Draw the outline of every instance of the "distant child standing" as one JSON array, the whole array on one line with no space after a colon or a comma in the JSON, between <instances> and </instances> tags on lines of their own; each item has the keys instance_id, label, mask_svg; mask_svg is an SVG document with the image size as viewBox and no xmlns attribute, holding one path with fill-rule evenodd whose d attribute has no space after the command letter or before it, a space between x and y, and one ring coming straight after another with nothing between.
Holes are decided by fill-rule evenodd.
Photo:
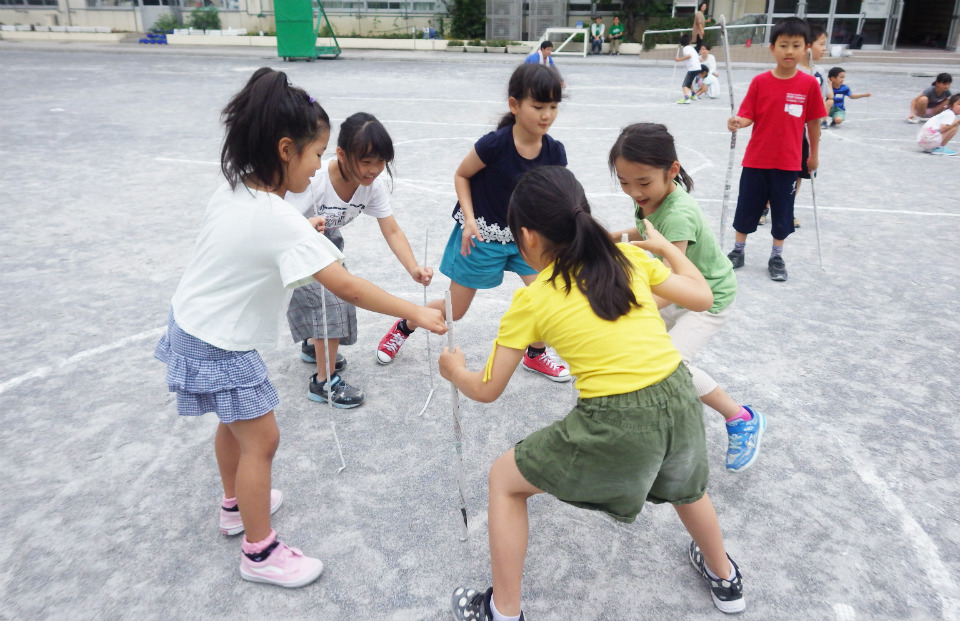
<instances>
[{"instance_id":1,"label":"distant child standing","mask_svg":"<svg viewBox=\"0 0 960 621\"><path fill-rule=\"evenodd\" d=\"M512 191L521 175L529 170L549 165L566 166L567 160L563 145L546 134L556 118L562 95L561 79L556 71L543 65L523 64L514 71L508 85L508 103L510 111L501 120L497 129L478 140L457 169L453 180L459 201L453 210L454 226L444 251L440 271L450 278L453 320L462 319L478 290L495 288L501 284L506 271L516 272L525 284L533 283L537 273L522 257L507 222L507 209ZM571 380L569 371L547 354L545 343L532 341L523 360L523 368L558 382ZM379 344L376 358L381 365L391 363L407 338L419 324L412 317L396 322ZM444 300L434 300L428 305L444 312Z\"/></svg>"},{"instance_id":2,"label":"distant child standing","mask_svg":"<svg viewBox=\"0 0 960 621\"><path fill-rule=\"evenodd\" d=\"M726 468L737 473L750 467L758 456L766 421L764 415L748 406L739 405L705 372L691 364L691 360L729 320L737 292L737 282L731 263L724 255L701 208L691 194L694 182L679 163L673 137L662 124L638 123L624 129L610 151L608 165L617 178L624 193L633 198L636 226L610 235L616 242L626 233L631 241L640 241L647 222L689 259L705 278L713 294L713 304L707 311L696 312L671 304L665 299L654 296L673 343L682 356L693 378L693 383L700 400L721 414L725 418L728 437Z\"/></svg>"},{"instance_id":3,"label":"distant child standing","mask_svg":"<svg viewBox=\"0 0 960 621\"><path fill-rule=\"evenodd\" d=\"M845 99L857 99L872 96L869 92L866 93L854 94L848 86L844 84L845 76L845 71L840 67L834 67L829 70L828 76L833 92L833 107L829 110L829 115L832 119L831 126L839 126L844 122L846 113L845 104Z\"/></svg>"},{"instance_id":4,"label":"distant child standing","mask_svg":"<svg viewBox=\"0 0 960 621\"><path fill-rule=\"evenodd\" d=\"M809 46L809 28L802 19L791 17L780 22L772 29L770 49L777 63L776 68L753 78L737 115L728 120L728 130L733 131L753 125L753 131L744 156L737 206L733 224L736 234L735 246L728 256L735 270L743 266L747 236L756 230L764 206L769 202L771 211L773 244L768 266L771 280L787 281L787 271L782 256L784 241L795 229L793 224L795 187L801 167L803 138L805 125L810 148L806 166L811 172L817 169L820 132L819 120L827 115L819 86L813 77L797 70L797 65L806 54Z\"/></svg>"},{"instance_id":5,"label":"distant child standing","mask_svg":"<svg viewBox=\"0 0 960 621\"><path fill-rule=\"evenodd\" d=\"M653 295L661 296L695 311L707 311L714 300L705 278L680 250L647 224L645 241L616 245L593 216L582 187L567 169L553 166L530 171L518 184L510 204L509 225L527 262L540 272L535 282L516 292L500 326L491 354L483 371L468 372L462 350L442 350L439 371L470 399L491 403L503 392L522 356L526 341L543 338L571 364L581 396L566 417L528 436L498 458L490 469L488 523L493 586L484 592L460 587L453 592L453 614L459 621L521 619L521 583L529 535L527 498L545 492L573 506L604 512L620 522L632 523L646 502L671 503L693 540L687 548L691 562L709 585L715 606L727 613L745 610L740 571L725 551L718 519L707 492L708 471L702 410L687 369L665 329ZM646 250L664 257L673 269L646 255ZM577 618L573 612L553 616Z\"/></svg>"},{"instance_id":6,"label":"distant child standing","mask_svg":"<svg viewBox=\"0 0 960 621\"><path fill-rule=\"evenodd\" d=\"M681 104L692 104L693 84L701 69L701 64L698 52L690 43L690 34L682 34L680 42L682 48L679 54L675 59L675 62L684 63L684 67L686 71L682 85L683 99L678 100L676 103Z\"/></svg>"},{"instance_id":7,"label":"distant child standing","mask_svg":"<svg viewBox=\"0 0 960 621\"><path fill-rule=\"evenodd\" d=\"M949 99L952 95L950 88L952 81L952 76L948 73L941 73L936 76L935 81L911 102L911 113L906 120L911 123L919 123L938 114L947 108Z\"/></svg>"},{"instance_id":8,"label":"distant child standing","mask_svg":"<svg viewBox=\"0 0 960 621\"><path fill-rule=\"evenodd\" d=\"M217 190L207 206L194 254L173 296L167 330L156 346L155 357L166 363L168 390L176 393L178 414L191 417L214 411L220 420L214 443L223 489L220 512L220 531L231 536L243 532L240 572L242 579L294 588L313 582L322 572L322 563L281 542L272 528L270 515L279 508L284 495L271 488L272 461L280 439L273 409L280 403L257 347L274 347L279 336L278 326L292 289L314 279L370 311L417 317L427 328L442 334L445 330L439 312L395 298L362 279L352 276L340 264L344 256L283 198L289 192L304 192L319 165L330 134L329 118L312 96L288 83L286 74L262 67L222 111L227 133L222 147L221 170L228 181Z\"/></svg>"},{"instance_id":9,"label":"distant child standing","mask_svg":"<svg viewBox=\"0 0 960 621\"><path fill-rule=\"evenodd\" d=\"M351 115L341 124L335 158L324 163L311 180L309 188L303 193L286 195L286 200L295 206L343 252L344 242L340 229L362 213L376 218L387 244L415 282L428 286L432 278L433 268L418 265L407 239L392 214L388 190L381 176L385 169L392 179L391 164L394 158L393 143L386 129L373 115L361 112ZM346 366L346 359L337 352L340 345L353 345L357 339L356 308L315 282L295 290L286 315L294 341L301 342L301 358L316 364L318 372L310 378L307 397L321 403L330 399L336 408L352 408L364 403L363 391L345 382L339 374ZM325 295L327 334L329 338L325 348L323 306L321 295ZM331 390L326 385L326 362L331 370Z\"/></svg>"},{"instance_id":10,"label":"distant child standing","mask_svg":"<svg viewBox=\"0 0 960 621\"><path fill-rule=\"evenodd\" d=\"M918 134L917 140L920 148L931 154L953 156L957 155L956 151L946 148L947 143L956 136L960 122L960 94L951 96L948 102L948 107L937 115L927 121Z\"/></svg>"}]
</instances>

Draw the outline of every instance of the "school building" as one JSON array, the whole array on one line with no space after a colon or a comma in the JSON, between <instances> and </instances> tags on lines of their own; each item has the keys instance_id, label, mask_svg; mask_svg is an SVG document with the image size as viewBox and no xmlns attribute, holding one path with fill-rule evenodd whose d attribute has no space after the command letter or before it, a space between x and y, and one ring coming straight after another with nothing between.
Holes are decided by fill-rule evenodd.
<instances>
[{"instance_id":1,"label":"school building","mask_svg":"<svg viewBox=\"0 0 960 621\"><path fill-rule=\"evenodd\" d=\"M800 15L821 23L830 35L830 44L851 44L859 33L864 49L887 49L925 47L957 51L960 32L960 0L709 0L707 14L715 18L724 15L729 23L773 24L787 16ZM274 30L274 0L0 0L0 23L51 26L107 27L117 31L142 32L150 28L160 15L173 13L184 19L197 6L216 6L224 28L245 29L251 33ZM606 24L620 9L620 0L486 0L486 39L537 40L547 27L566 27L589 23L593 16L603 16ZM411 33L426 26L438 27L440 18L449 21L443 0L323 0L323 6L338 35L347 37L379 33ZM703 0L673 0L673 13L677 15L692 14Z\"/></svg>"}]
</instances>

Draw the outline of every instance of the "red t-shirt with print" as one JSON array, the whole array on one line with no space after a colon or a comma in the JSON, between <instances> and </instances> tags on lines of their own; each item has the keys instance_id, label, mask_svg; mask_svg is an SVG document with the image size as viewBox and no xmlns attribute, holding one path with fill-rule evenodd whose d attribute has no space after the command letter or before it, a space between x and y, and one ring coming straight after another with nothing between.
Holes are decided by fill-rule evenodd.
<instances>
[{"instance_id":1,"label":"red t-shirt with print","mask_svg":"<svg viewBox=\"0 0 960 621\"><path fill-rule=\"evenodd\" d=\"M801 170L801 155L803 135L806 121L824 118L827 114L817 79L798 70L794 77L787 79L776 78L771 70L755 77L752 81L738 111L738 116L753 120L752 132L743 161L744 167L793 171Z\"/></svg>"}]
</instances>

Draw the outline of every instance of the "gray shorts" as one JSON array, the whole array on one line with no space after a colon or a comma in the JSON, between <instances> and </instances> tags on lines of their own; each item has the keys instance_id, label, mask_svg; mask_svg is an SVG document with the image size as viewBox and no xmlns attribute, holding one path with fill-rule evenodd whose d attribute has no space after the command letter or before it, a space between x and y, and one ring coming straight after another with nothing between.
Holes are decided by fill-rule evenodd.
<instances>
[{"instance_id":1,"label":"gray shorts","mask_svg":"<svg viewBox=\"0 0 960 621\"><path fill-rule=\"evenodd\" d=\"M705 492L709 474L701 403L696 395L687 366L681 363L671 375L657 383L634 392L579 400L575 408L563 419L530 435L515 446L515 462L527 482L565 502L581 508L603 511L618 521L629 523L634 521L645 501L656 503L688 504L699 500Z\"/></svg>"},{"instance_id":2,"label":"gray shorts","mask_svg":"<svg viewBox=\"0 0 960 621\"><path fill-rule=\"evenodd\" d=\"M357 342L357 319L355 306L343 301L327 290L318 281L295 289L287 313L287 318L293 340L298 343L309 338L324 339L323 303L325 299L328 339L339 339L341 345L351 345ZM344 246L343 238L337 229L325 232L328 239L342 251Z\"/></svg>"}]
</instances>

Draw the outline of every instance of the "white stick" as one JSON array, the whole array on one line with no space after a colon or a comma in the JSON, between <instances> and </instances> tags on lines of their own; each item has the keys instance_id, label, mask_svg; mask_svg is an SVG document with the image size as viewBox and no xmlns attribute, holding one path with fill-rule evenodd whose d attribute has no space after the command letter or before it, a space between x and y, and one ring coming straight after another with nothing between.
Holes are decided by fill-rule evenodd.
<instances>
[{"instance_id":1,"label":"white stick","mask_svg":"<svg viewBox=\"0 0 960 621\"><path fill-rule=\"evenodd\" d=\"M675 77L675 74L678 63L674 60L673 70L672 70L670 82L670 88L673 88L675 83L674 81ZM675 55L675 58L679 57L682 50L682 46L677 48L679 49Z\"/></svg>"},{"instance_id":2,"label":"white stick","mask_svg":"<svg viewBox=\"0 0 960 621\"><path fill-rule=\"evenodd\" d=\"M460 507L462 518L460 541L465 541L468 535L467 514L464 491L464 475L462 457L462 433L459 406L459 394L455 385L451 381L451 399L455 438L456 466ZM445 293L445 304L448 344L448 348L452 352L455 346L453 334L453 318L451 294L448 289Z\"/></svg>"},{"instance_id":3,"label":"white stick","mask_svg":"<svg viewBox=\"0 0 960 621\"><path fill-rule=\"evenodd\" d=\"M737 132L731 132L731 140L721 209L720 230L720 246L723 247L726 230L726 216L731 189L733 169L735 158ZM725 19L722 14L720 18L721 36L724 48L725 61L730 101L731 115L736 117L731 58Z\"/></svg>"},{"instance_id":4,"label":"white stick","mask_svg":"<svg viewBox=\"0 0 960 621\"><path fill-rule=\"evenodd\" d=\"M819 266L822 271L824 271L822 257L819 221L817 208L814 179L815 181L816 171L810 171L810 180L815 226L816 235ZM808 50L808 58L811 74L814 72L812 51Z\"/></svg>"},{"instance_id":5,"label":"white stick","mask_svg":"<svg viewBox=\"0 0 960 621\"><path fill-rule=\"evenodd\" d=\"M435 390L434 383L433 364L432 353L430 341L430 331L427 329L427 354L426 358L430 375L430 389L426 401L418 415L422 416L428 408ZM425 234L424 255L424 266L428 265L428 253L429 229L427 229ZM423 294L424 306L427 306L427 285L423 285Z\"/></svg>"},{"instance_id":6,"label":"white stick","mask_svg":"<svg viewBox=\"0 0 960 621\"><path fill-rule=\"evenodd\" d=\"M323 318L324 342L324 351L326 378L327 402L329 406L330 420L331 429L334 437L341 463L340 467L337 471L338 474L344 470L346 466L340 441L336 429L334 417L334 406L332 400L331 371L330 367L329 354L328 323L327 319L325 295L326 291L325 287L321 286L321 302Z\"/></svg>"}]
</instances>

